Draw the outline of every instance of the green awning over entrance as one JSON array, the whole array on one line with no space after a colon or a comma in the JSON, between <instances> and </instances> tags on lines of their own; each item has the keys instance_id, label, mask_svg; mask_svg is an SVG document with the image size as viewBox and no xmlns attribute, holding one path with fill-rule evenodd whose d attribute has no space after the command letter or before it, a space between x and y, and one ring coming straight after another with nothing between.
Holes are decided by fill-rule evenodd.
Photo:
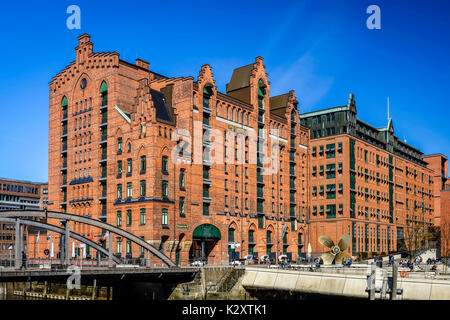
<instances>
[{"instance_id":1,"label":"green awning over entrance","mask_svg":"<svg viewBox=\"0 0 450 320\"><path fill-rule=\"evenodd\" d=\"M193 238L212 239L216 239L220 240L221 236L220 232L218 228L210 224L204 224L199 226L194 230L193 234Z\"/></svg>"}]
</instances>

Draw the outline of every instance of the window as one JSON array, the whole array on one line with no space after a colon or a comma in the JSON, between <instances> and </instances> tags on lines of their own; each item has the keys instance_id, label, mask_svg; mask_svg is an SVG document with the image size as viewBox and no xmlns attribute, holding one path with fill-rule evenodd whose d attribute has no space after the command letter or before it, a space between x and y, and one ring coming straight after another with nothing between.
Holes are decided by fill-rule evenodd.
<instances>
[{"instance_id":1,"label":"window","mask_svg":"<svg viewBox=\"0 0 450 320\"><path fill-rule=\"evenodd\" d=\"M141 165L140 172L141 174L146 172L146 156L141 156Z\"/></svg>"},{"instance_id":2,"label":"window","mask_svg":"<svg viewBox=\"0 0 450 320\"><path fill-rule=\"evenodd\" d=\"M168 174L168 158L167 156L163 156L162 159L162 170L163 174Z\"/></svg>"},{"instance_id":3,"label":"window","mask_svg":"<svg viewBox=\"0 0 450 320\"><path fill-rule=\"evenodd\" d=\"M122 215L121 211L117 211L117 218L116 222L117 220L117 225L118 227L122 226Z\"/></svg>"},{"instance_id":4,"label":"window","mask_svg":"<svg viewBox=\"0 0 450 320\"><path fill-rule=\"evenodd\" d=\"M162 181L162 196L164 197L168 197L168 181Z\"/></svg>"},{"instance_id":5,"label":"window","mask_svg":"<svg viewBox=\"0 0 450 320\"><path fill-rule=\"evenodd\" d=\"M162 225L164 226L168 226L168 209L162 209Z\"/></svg>"},{"instance_id":6,"label":"window","mask_svg":"<svg viewBox=\"0 0 450 320\"><path fill-rule=\"evenodd\" d=\"M122 240L121 238L117 238L116 241L117 243L116 248L117 246L116 250L117 249L116 251L118 255L119 253L119 256L122 252Z\"/></svg>"},{"instance_id":7,"label":"window","mask_svg":"<svg viewBox=\"0 0 450 320\"><path fill-rule=\"evenodd\" d=\"M336 216L336 205L327 205L327 218L335 218Z\"/></svg>"},{"instance_id":8,"label":"window","mask_svg":"<svg viewBox=\"0 0 450 320\"><path fill-rule=\"evenodd\" d=\"M272 233L271 231L267 231L266 234L266 242L267 244L271 244L272 242Z\"/></svg>"},{"instance_id":9,"label":"window","mask_svg":"<svg viewBox=\"0 0 450 320\"><path fill-rule=\"evenodd\" d=\"M180 172L180 190L185 190L185 169L181 169Z\"/></svg>"},{"instance_id":10,"label":"window","mask_svg":"<svg viewBox=\"0 0 450 320\"><path fill-rule=\"evenodd\" d=\"M258 215L258 228L264 228L264 215Z\"/></svg>"},{"instance_id":11,"label":"window","mask_svg":"<svg viewBox=\"0 0 450 320\"><path fill-rule=\"evenodd\" d=\"M146 223L146 210L145 208L141 208L140 211L140 225L145 225Z\"/></svg>"},{"instance_id":12,"label":"window","mask_svg":"<svg viewBox=\"0 0 450 320\"><path fill-rule=\"evenodd\" d=\"M248 243L254 243L254 232L253 230L249 230L248 233Z\"/></svg>"},{"instance_id":13,"label":"window","mask_svg":"<svg viewBox=\"0 0 450 320\"><path fill-rule=\"evenodd\" d=\"M185 199L184 197L180 197L179 200L179 206L180 216L184 217L185 215Z\"/></svg>"},{"instance_id":14,"label":"window","mask_svg":"<svg viewBox=\"0 0 450 320\"><path fill-rule=\"evenodd\" d=\"M141 197L145 197L146 195L146 182L145 180L141 180L140 183L140 195Z\"/></svg>"},{"instance_id":15,"label":"window","mask_svg":"<svg viewBox=\"0 0 450 320\"><path fill-rule=\"evenodd\" d=\"M329 179L335 178L335 164L329 164L325 167L327 168L326 171L326 178Z\"/></svg>"},{"instance_id":16,"label":"window","mask_svg":"<svg viewBox=\"0 0 450 320\"><path fill-rule=\"evenodd\" d=\"M102 102L102 106L106 106L108 103L108 91L106 82L103 81L101 85L100 91Z\"/></svg>"},{"instance_id":17,"label":"window","mask_svg":"<svg viewBox=\"0 0 450 320\"><path fill-rule=\"evenodd\" d=\"M327 186L327 199L335 199L336 197L335 188L335 184L330 184L328 185Z\"/></svg>"},{"instance_id":18,"label":"window","mask_svg":"<svg viewBox=\"0 0 450 320\"><path fill-rule=\"evenodd\" d=\"M229 242L234 242L235 238L234 236L235 234L235 230L231 228L229 228L228 231L228 242L231 243Z\"/></svg>"},{"instance_id":19,"label":"window","mask_svg":"<svg viewBox=\"0 0 450 320\"><path fill-rule=\"evenodd\" d=\"M117 163L118 168L117 172L118 170L118 176L119 178L122 174L122 162L120 159Z\"/></svg>"},{"instance_id":20,"label":"window","mask_svg":"<svg viewBox=\"0 0 450 320\"><path fill-rule=\"evenodd\" d=\"M127 159L127 176L132 174L132 159Z\"/></svg>"},{"instance_id":21,"label":"window","mask_svg":"<svg viewBox=\"0 0 450 320\"><path fill-rule=\"evenodd\" d=\"M209 204L207 203L203 203L203 216L209 216Z\"/></svg>"},{"instance_id":22,"label":"window","mask_svg":"<svg viewBox=\"0 0 450 320\"><path fill-rule=\"evenodd\" d=\"M120 154L122 153L122 138L118 138L118 149L117 153Z\"/></svg>"},{"instance_id":23,"label":"window","mask_svg":"<svg viewBox=\"0 0 450 320\"><path fill-rule=\"evenodd\" d=\"M131 143L128 143L128 153L132 152L131 151Z\"/></svg>"},{"instance_id":24,"label":"window","mask_svg":"<svg viewBox=\"0 0 450 320\"><path fill-rule=\"evenodd\" d=\"M131 226L132 222L132 212L131 210L127 210L126 215L126 224L127 226Z\"/></svg>"},{"instance_id":25,"label":"window","mask_svg":"<svg viewBox=\"0 0 450 320\"><path fill-rule=\"evenodd\" d=\"M122 199L122 184L117 184L117 198L118 200Z\"/></svg>"},{"instance_id":26,"label":"window","mask_svg":"<svg viewBox=\"0 0 450 320\"><path fill-rule=\"evenodd\" d=\"M326 157L329 158L334 158L335 156L335 144L327 144L326 147L326 155L327 153Z\"/></svg>"},{"instance_id":27,"label":"window","mask_svg":"<svg viewBox=\"0 0 450 320\"><path fill-rule=\"evenodd\" d=\"M132 184L133 183L129 182L127 184L127 198L131 198L132 196Z\"/></svg>"}]
</instances>

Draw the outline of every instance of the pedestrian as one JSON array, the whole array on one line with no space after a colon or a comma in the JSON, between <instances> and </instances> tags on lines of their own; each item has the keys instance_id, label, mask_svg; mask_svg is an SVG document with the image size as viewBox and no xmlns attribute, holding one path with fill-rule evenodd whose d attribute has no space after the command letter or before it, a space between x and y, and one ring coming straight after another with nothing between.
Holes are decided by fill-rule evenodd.
<instances>
[{"instance_id":1,"label":"pedestrian","mask_svg":"<svg viewBox=\"0 0 450 320\"><path fill-rule=\"evenodd\" d=\"M22 268L26 269L27 259L27 257L24 251L22 251L22 265L20 269L22 269Z\"/></svg>"}]
</instances>

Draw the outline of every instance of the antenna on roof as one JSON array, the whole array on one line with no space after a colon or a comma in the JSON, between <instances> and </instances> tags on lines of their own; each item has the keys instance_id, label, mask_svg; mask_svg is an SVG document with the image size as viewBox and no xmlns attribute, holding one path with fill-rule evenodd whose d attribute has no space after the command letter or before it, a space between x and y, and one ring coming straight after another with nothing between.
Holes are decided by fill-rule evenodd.
<instances>
[{"instance_id":1,"label":"antenna on roof","mask_svg":"<svg viewBox=\"0 0 450 320\"><path fill-rule=\"evenodd\" d=\"M387 116L388 122L390 118L389 111L389 97L387 97Z\"/></svg>"}]
</instances>

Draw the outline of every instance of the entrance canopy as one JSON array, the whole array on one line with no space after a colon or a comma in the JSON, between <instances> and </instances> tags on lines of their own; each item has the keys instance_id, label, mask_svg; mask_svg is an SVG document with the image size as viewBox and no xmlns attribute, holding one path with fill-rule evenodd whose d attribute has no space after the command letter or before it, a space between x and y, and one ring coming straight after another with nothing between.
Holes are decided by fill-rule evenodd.
<instances>
[{"instance_id":1,"label":"entrance canopy","mask_svg":"<svg viewBox=\"0 0 450 320\"><path fill-rule=\"evenodd\" d=\"M219 240L221 239L221 235L219 229L213 225L209 224L202 224L195 229L193 233L193 238L208 239L215 239Z\"/></svg>"}]
</instances>

